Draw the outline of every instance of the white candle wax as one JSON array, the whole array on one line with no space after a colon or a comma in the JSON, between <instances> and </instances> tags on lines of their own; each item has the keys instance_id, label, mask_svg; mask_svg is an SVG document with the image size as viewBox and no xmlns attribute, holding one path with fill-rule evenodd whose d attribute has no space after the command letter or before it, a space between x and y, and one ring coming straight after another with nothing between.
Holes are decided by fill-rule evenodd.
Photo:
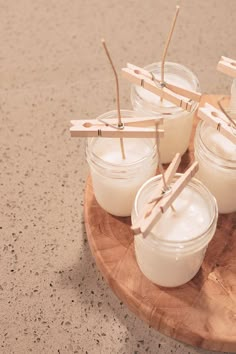
<instances>
[{"instance_id":1,"label":"white candle wax","mask_svg":"<svg viewBox=\"0 0 236 354\"><path fill-rule=\"evenodd\" d=\"M205 124L198 125L198 127L195 139L195 156L199 163L199 169L197 176L209 189L216 199L218 204L219 213L230 213L236 211L236 145L234 144L215 129Z\"/></svg>"},{"instance_id":2,"label":"white candle wax","mask_svg":"<svg viewBox=\"0 0 236 354\"><path fill-rule=\"evenodd\" d=\"M161 101L160 97L148 91L141 87L135 86L132 92L132 102L135 109L144 113L156 115L163 114L164 119L164 123L163 127L165 131L165 134L160 143L160 150L162 162L167 163L171 162L177 152L179 152L182 156L186 151L189 144L192 127L193 119L197 107L196 103L192 112L188 112L176 106L172 103L166 100ZM199 91L198 82L195 76L192 77L193 74L184 67L174 63L167 62L166 65L165 81L186 89ZM154 73L157 79L161 79L160 64L158 63L145 67Z\"/></svg>"},{"instance_id":3,"label":"white candle wax","mask_svg":"<svg viewBox=\"0 0 236 354\"><path fill-rule=\"evenodd\" d=\"M179 286L187 282L193 278L201 266L208 244L215 232L217 217L217 207L214 199L206 188L198 181L194 180L183 190L174 203L175 212L170 208L163 214L161 218L156 224L145 239L141 234L135 236L134 240L135 246L135 251L137 262L141 270L147 278L158 285L169 287ZM132 223L137 219L138 209L142 209L143 203L147 202L152 194L154 183L147 182L139 192L136 198L136 215L132 212Z\"/></svg>"},{"instance_id":4,"label":"white candle wax","mask_svg":"<svg viewBox=\"0 0 236 354\"><path fill-rule=\"evenodd\" d=\"M142 184L149 178L155 175L157 164L156 149L151 139L139 139L133 138L124 140L125 159L122 159L120 144L119 139L103 138L92 139L89 147L92 152L92 159L96 156L96 162L92 164L89 158L89 162L95 197L101 207L108 212L116 216L130 216L136 193Z\"/></svg>"}]
</instances>

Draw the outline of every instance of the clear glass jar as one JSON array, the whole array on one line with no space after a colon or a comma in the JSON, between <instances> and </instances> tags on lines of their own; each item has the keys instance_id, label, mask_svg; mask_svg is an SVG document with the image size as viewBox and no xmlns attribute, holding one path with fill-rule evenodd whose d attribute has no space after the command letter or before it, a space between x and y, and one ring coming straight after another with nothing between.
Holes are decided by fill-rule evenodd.
<instances>
[{"instance_id":1,"label":"clear glass jar","mask_svg":"<svg viewBox=\"0 0 236 354\"><path fill-rule=\"evenodd\" d=\"M140 269L147 278L156 284L161 286L170 287L180 286L193 278L200 269L208 245L215 233L218 215L217 204L215 199L204 185L194 177L180 194L173 204L175 211L170 208L164 213L159 221L154 226L151 232L144 238L142 234L139 234L134 237L134 242L136 259ZM132 224L136 222L144 207L150 199L162 176L158 175L150 179L141 187L136 196L131 216ZM176 174L173 182L181 176L181 174Z\"/></svg>"},{"instance_id":2,"label":"clear glass jar","mask_svg":"<svg viewBox=\"0 0 236 354\"><path fill-rule=\"evenodd\" d=\"M139 188L146 180L155 175L157 166L157 156L155 144L152 139L126 138L123 139L126 159L122 160L119 138L105 138L100 137L96 138L90 138L87 140L86 151L87 162L88 162L92 179L94 194L99 205L105 210L115 216L130 216L135 196ZM117 117L117 111L111 111L97 117L104 120ZM137 112L126 110L121 110L122 117L137 117Z\"/></svg>"},{"instance_id":3,"label":"clear glass jar","mask_svg":"<svg viewBox=\"0 0 236 354\"><path fill-rule=\"evenodd\" d=\"M194 144L195 150L195 158L199 163L199 169L197 176L209 189L216 199L218 204L219 213L230 213L236 211L236 146L216 130L208 125L204 122L200 122L197 127L196 131Z\"/></svg>"},{"instance_id":4,"label":"clear glass jar","mask_svg":"<svg viewBox=\"0 0 236 354\"><path fill-rule=\"evenodd\" d=\"M198 106L197 102L194 104L191 112L188 112L170 102L163 100L162 102L158 96L148 91L141 87L132 84L131 89L131 100L134 110L153 116L162 114L164 117L164 125L165 135L160 142L160 150L162 163L170 163L178 151L182 156L187 150L190 140L191 133L194 114ZM176 63L166 62L165 65L165 80L170 83L192 90L199 92L200 88L199 82L194 73L184 66ZM157 79L161 79L161 62L154 63L145 67L145 69L154 74Z\"/></svg>"}]
</instances>

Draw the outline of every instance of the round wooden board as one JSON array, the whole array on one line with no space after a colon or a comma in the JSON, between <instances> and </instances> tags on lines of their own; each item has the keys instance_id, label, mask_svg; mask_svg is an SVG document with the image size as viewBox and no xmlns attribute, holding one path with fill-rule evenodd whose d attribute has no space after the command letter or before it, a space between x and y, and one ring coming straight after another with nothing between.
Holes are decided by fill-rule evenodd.
<instances>
[{"instance_id":1,"label":"round wooden board","mask_svg":"<svg viewBox=\"0 0 236 354\"><path fill-rule=\"evenodd\" d=\"M130 218L117 218L105 212L97 203L94 196L90 178L88 178L85 194L85 223L89 244L97 265L113 291L137 316L162 333L182 342L210 350L236 352L236 213L220 216L216 233L208 248L202 267L193 280L184 285L177 288L161 288L149 281L141 272L136 262L133 241L134 237L130 228ZM196 117L189 151L182 157L181 170L185 170L193 157L193 140L194 132L197 122ZM219 96L204 96L201 105L205 100L215 105Z\"/></svg>"}]
</instances>

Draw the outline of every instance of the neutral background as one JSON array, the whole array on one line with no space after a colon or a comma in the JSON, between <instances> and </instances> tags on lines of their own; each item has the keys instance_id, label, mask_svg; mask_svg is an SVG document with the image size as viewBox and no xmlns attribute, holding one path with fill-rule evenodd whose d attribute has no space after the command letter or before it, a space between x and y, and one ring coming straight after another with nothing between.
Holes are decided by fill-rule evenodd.
<instances>
[{"instance_id":1,"label":"neutral background","mask_svg":"<svg viewBox=\"0 0 236 354\"><path fill-rule=\"evenodd\" d=\"M7 353L103 353L161 353L195 354L207 352L174 341L151 329L132 314L110 290L97 269L88 247L83 219L83 194L88 170L85 159L84 140L70 138L69 131L70 119L93 118L108 110L114 109L114 80L100 42L101 37L105 38L118 71L127 61L141 66L160 60L165 40L175 9L176 1L154 0L141 1L89 0L0 0L0 221L0 353ZM236 35L235 26L236 0L187 0L179 2L181 9L173 39L168 54L168 60L184 64L197 74L203 92L229 94L231 80L216 70L216 65L221 55L236 58ZM123 108L131 108L129 96L129 84L121 79L121 102Z\"/></svg>"}]
</instances>

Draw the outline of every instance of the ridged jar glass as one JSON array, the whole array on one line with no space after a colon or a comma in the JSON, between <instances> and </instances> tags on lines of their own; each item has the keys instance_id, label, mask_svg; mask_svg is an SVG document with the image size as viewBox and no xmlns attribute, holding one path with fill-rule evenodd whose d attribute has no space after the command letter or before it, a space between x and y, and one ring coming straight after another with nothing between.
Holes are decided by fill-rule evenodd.
<instances>
[{"instance_id":1,"label":"ridged jar glass","mask_svg":"<svg viewBox=\"0 0 236 354\"><path fill-rule=\"evenodd\" d=\"M99 137L95 138L88 138L86 146L86 155L89 166L92 179L94 194L99 205L106 211L116 216L130 216L135 196L139 188L146 180L155 175L158 161L157 156L156 147L153 139L127 138L123 139L126 158L125 160L122 159L119 138L106 138ZM109 118L117 118L117 111L110 111L97 118L109 122ZM122 117L137 117L137 112L126 110L121 110Z\"/></svg>"},{"instance_id":2,"label":"ridged jar glass","mask_svg":"<svg viewBox=\"0 0 236 354\"><path fill-rule=\"evenodd\" d=\"M195 157L199 164L199 169L197 176L209 189L216 199L218 204L219 213L229 213L236 212L236 145L234 144L226 138L215 129L211 127L204 122L200 122L197 127L196 131L194 144L195 150Z\"/></svg>"},{"instance_id":3,"label":"ridged jar glass","mask_svg":"<svg viewBox=\"0 0 236 354\"><path fill-rule=\"evenodd\" d=\"M173 203L175 211L170 208L164 213L159 221L154 226L151 232L144 238L142 234L138 234L134 238L135 251L136 259L140 269L147 278L157 285L167 287L174 287L182 285L191 280L198 272L202 264L208 245L215 233L218 215L217 204L215 199L206 187L197 179L193 178L184 189ZM160 174L150 179L141 187L136 196L131 216L132 224L136 223L144 208L144 207L151 198L161 178ZM182 174L176 174L173 182L179 178Z\"/></svg>"},{"instance_id":4,"label":"ridged jar glass","mask_svg":"<svg viewBox=\"0 0 236 354\"><path fill-rule=\"evenodd\" d=\"M160 97L148 91L141 87L132 84L131 89L131 101L134 110L144 113L148 116L156 116L163 115L164 119L164 123L163 127L165 131L165 135L160 142L160 150L162 163L170 163L178 151L182 156L186 151L189 145L194 115L199 104L194 103L192 107L192 111L188 112L165 100L161 101ZM165 62L165 81L182 87L191 90L199 92L200 91L200 87L198 79L195 74L183 65L171 62ZM145 69L154 74L157 79L161 79L161 62L154 63L145 67Z\"/></svg>"}]
</instances>

